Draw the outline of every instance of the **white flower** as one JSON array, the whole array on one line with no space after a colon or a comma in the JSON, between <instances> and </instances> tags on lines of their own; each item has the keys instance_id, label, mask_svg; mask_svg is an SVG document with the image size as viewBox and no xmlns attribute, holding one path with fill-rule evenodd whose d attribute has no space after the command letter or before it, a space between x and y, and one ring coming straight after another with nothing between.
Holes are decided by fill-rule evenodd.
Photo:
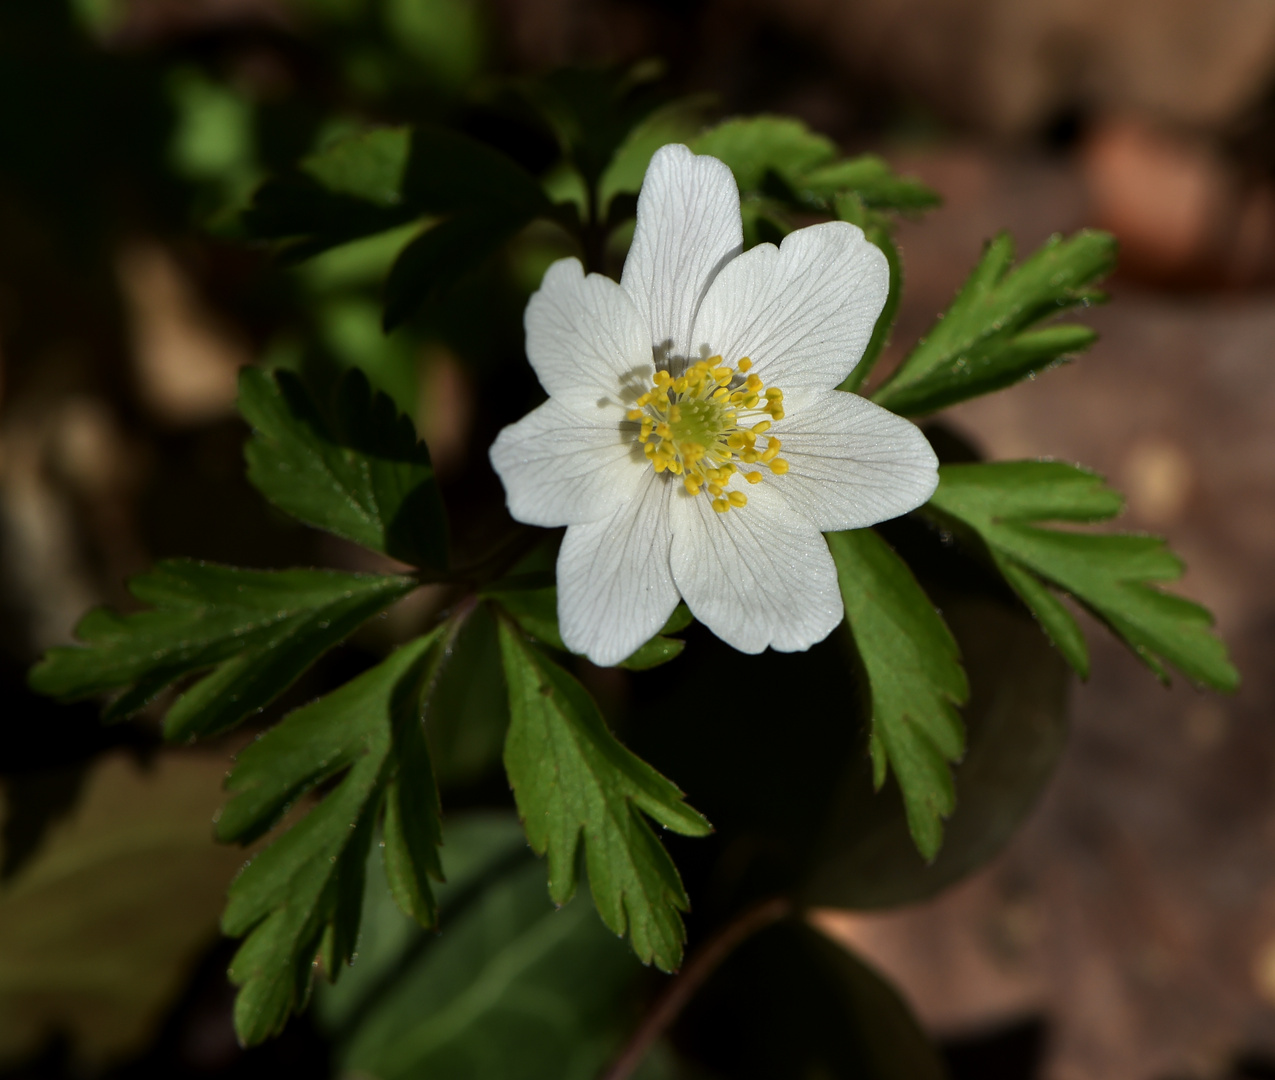
<instances>
[{"instance_id":1,"label":"white flower","mask_svg":"<svg viewBox=\"0 0 1275 1080\"><path fill-rule=\"evenodd\" d=\"M744 653L804 650L826 637L844 616L836 571L822 532L864 527L915 509L937 487L937 458L916 426L863 398L836 390L861 357L888 294L888 266L882 253L852 224L831 221L792 232L779 247L763 243L743 254L739 193L727 165L673 144L654 155L640 191L634 240L619 284L569 258L553 263L525 311L526 352L549 400L501 432L490 452L514 518L531 525L568 527L558 558L559 625L565 645L601 665L617 664L658 631L683 597L697 620Z\"/></svg>"}]
</instances>

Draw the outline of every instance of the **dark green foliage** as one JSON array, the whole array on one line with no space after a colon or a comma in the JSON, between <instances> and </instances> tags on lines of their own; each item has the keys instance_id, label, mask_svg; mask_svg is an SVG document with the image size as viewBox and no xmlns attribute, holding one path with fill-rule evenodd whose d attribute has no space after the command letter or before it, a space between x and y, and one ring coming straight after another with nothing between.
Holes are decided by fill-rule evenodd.
<instances>
[{"instance_id":1,"label":"dark green foliage","mask_svg":"<svg viewBox=\"0 0 1275 1080\"><path fill-rule=\"evenodd\" d=\"M577 888L577 855L582 835L591 891L600 916L617 935L628 931L637 957L670 972L680 965L684 933L679 913L690 906L674 864L640 812L648 814L666 828L687 836L703 836L712 828L704 818L686 805L679 789L623 747L608 730L596 705L578 682L526 641L518 630L503 620L500 626L501 648L509 696L510 725L503 757L531 847L548 858L550 894L557 904L567 903Z\"/></svg>"},{"instance_id":2,"label":"dark green foliage","mask_svg":"<svg viewBox=\"0 0 1275 1080\"><path fill-rule=\"evenodd\" d=\"M906 416L921 415L978 395L995 391L1057 364L1067 356L1087 349L1097 337L1089 328L1071 323L1034 329L1037 324L1072 307L1100 302L1104 297L1091 287L1114 268L1116 245L1110 234L1084 229L1066 240L1056 235L1020 266L1012 269L1014 246L1007 233L989 242L982 259L942 318L874 395L872 400Z\"/></svg>"},{"instance_id":3,"label":"dark green foliage","mask_svg":"<svg viewBox=\"0 0 1275 1080\"><path fill-rule=\"evenodd\" d=\"M266 181L243 216L244 229L253 237L278 242L288 260L299 261L340 244L422 218L446 216L467 211L491 212L495 208L525 221L555 212L537 182L514 162L497 151L459 133L439 127L379 129L347 137L302 160L296 169Z\"/></svg>"},{"instance_id":4,"label":"dark green foliage","mask_svg":"<svg viewBox=\"0 0 1275 1080\"><path fill-rule=\"evenodd\" d=\"M167 738L181 740L226 730L268 705L320 656L368 619L409 592L417 583L410 577L365 575L318 570L253 571L173 559L130 581L130 592L153 609L124 615L101 608L89 613L77 627L77 635L86 645L52 649L30 674L32 688L63 700L76 700L113 691L124 691L104 709L104 718L111 722L130 716L183 676L215 669L185 692L169 709L164 728Z\"/></svg>"},{"instance_id":5,"label":"dark green foliage","mask_svg":"<svg viewBox=\"0 0 1275 1080\"><path fill-rule=\"evenodd\" d=\"M438 804L420 725L422 700L442 628L398 650L381 664L327 696L296 711L241 753L227 785L234 795L217 824L222 840L248 840L273 826L292 803L319 782L341 777L321 802L250 863L231 886L221 927L229 936L247 936L231 964L230 977L240 988L235 1007L236 1029L242 1041L253 1045L281 1029L290 1013L307 1002L315 954L332 980L354 952L360 920L364 867L380 811L384 805L387 875L392 893L406 913L428 926L437 919L428 877L442 878L436 850L440 841Z\"/></svg>"},{"instance_id":6,"label":"dark green foliage","mask_svg":"<svg viewBox=\"0 0 1275 1080\"><path fill-rule=\"evenodd\" d=\"M447 534L445 513L426 446L417 440L411 420L399 414L387 395L373 394L364 374L353 368L338 383L328 414L321 411L296 376L284 371L269 373L251 367L241 373L239 408L255 431L245 450L250 481L274 504L304 522L437 574L447 565Z\"/></svg>"},{"instance_id":7,"label":"dark green foliage","mask_svg":"<svg viewBox=\"0 0 1275 1080\"><path fill-rule=\"evenodd\" d=\"M955 807L955 792L948 763L960 759L965 749L964 730L957 708L967 700L969 689L954 638L907 566L874 531L867 529L827 535L835 562L847 618L870 700L870 747L874 787L881 788L891 767L901 790L913 839L926 860L935 858L942 841L942 818L949 816Z\"/></svg>"},{"instance_id":8,"label":"dark green foliage","mask_svg":"<svg viewBox=\"0 0 1275 1080\"><path fill-rule=\"evenodd\" d=\"M988 557L1032 611L1059 650L1082 677L1088 676L1088 650L1078 624L1047 584L1071 596L1108 625L1161 679L1167 680L1166 664L1171 664L1194 681L1221 690L1234 690L1239 676L1229 661L1224 644L1211 632L1212 618L1202 606L1160 590L1155 583L1176 581L1182 574L1182 563L1159 538L1143 535L1099 535L1042 528L1041 522L1097 522L1116 516L1124 501L1094 472L1056 462L1004 462L941 467L940 486L927 508L943 524L969 534L984 546Z\"/></svg>"},{"instance_id":9,"label":"dark green foliage","mask_svg":"<svg viewBox=\"0 0 1275 1080\"><path fill-rule=\"evenodd\" d=\"M506 870L493 876L479 894L455 911L442 896L445 933L422 948L340 1041L338 1055L343 1070L379 1080L399 1080L438 1075L464 1080L550 1076L567 1080L594 1080L616 1049L627 1017L626 1005L643 971L628 949L602 926L587 901L581 898L558 911L545 895L542 869L523 859L509 866L505 849ZM451 878L453 849L467 841L463 819L456 830L447 827L446 865ZM391 920L395 913L383 905L371 917Z\"/></svg>"},{"instance_id":10,"label":"dark green foliage","mask_svg":"<svg viewBox=\"0 0 1275 1080\"><path fill-rule=\"evenodd\" d=\"M805 1080L816 1077L832 1080L944 1080L948 1073L936 1051L896 991L874 971L811 928L794 920L768 928L738 948L694 1001L674 1037L679 1049L710 1074L740 1080Z\"/></svg>"}]
</instances>

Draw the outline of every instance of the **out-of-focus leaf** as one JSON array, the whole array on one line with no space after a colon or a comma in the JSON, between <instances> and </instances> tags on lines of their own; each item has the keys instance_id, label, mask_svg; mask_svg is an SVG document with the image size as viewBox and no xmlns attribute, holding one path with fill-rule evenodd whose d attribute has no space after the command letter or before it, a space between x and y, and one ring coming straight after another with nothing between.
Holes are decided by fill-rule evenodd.
<instances>
[{"instance_id":1,"label":"out-of-focus leaf","mask_svg":"<svg viewBox=\"0 0 1275 1080\"><path fill-rule=\"evenodd\" d=\"M83 646L55 647L32 670L29 681L35 690L67 701L123 690L103 712L107 721L120 720L138 711L180 677L214 668L169 708L164 733L174 741L226 730L269 704L320 656L364 622L412 590L418 584L410 577L352 574L320 570L253 571L173 559L130 581L130 592L152 609L123 615L101 608L87 614L76 629Z\"/></svg>"},{"instance_id":2,"label":"out-of-focus leaf","mask_svg":"<svg viewBox=\"0 0 1275 1080\"><path fill-rule=\"evenodd\" d=\"M616 935L628 932L638 958L671 972L680 964L684 934L680 914L689 904L675 866L641 813L682 835L701 836L711 831L708 822L686 804L678 788L626 749L612 736L592 699L576 680L529 644L511 624L500 621L501 648L510 706L510 726L505 748L505 766L532 848L548 857L550 895L562 905L574 895L577 882L577 855L582 839L590 886L600 916Z\"/></svg>"},{"instance_id":3,"label":"out-of-focus leaf","mask_svg":"<svg viewBox=\"0 0 1275 1080\"><path fill-rule=\"evenodd\" d=\"M487 207L458 214L431 227L404 248L391 269L385 285L383 328L387 333L402 323L418 310L443 296L449 287L484 264L533 218L534 208L505 210L499 207Z\"/></svg>"},{"instance_id":4,"label":"out-of-focus leaf","mask_svg":"<svg viewBox=\"0 0 1275 1080\"><path fill-rule=\"evenodd\" d=\"M468 0L385 0L384 19L396 43L417 60L432 83L459 91L480 72L486 49L479 5Z\"/></svg>"},{"instance_id":5,"label":"out-of-focus leaf","mask_svg":"<svg viewBox=\"0 0 1275 1080\"><path fill-rule=\"evenodd\" d=\"M873 396L874 401L906 416L928 413L966 399L997 390L1057 364L1068 355L1086 349L1097 337L1088 327L1068 324L1032 329L1043 320L1078 305L1086 305L1104 298L1091 287L1114 268L1116 245L1110 234L1084 229L1066 240L1056 235L1016 269L1011 269L1014 252L1012 239L1004 233L989 243L981 260L945 314Z\"/></svg>"},{"instance_id":6,"label":"out-of-focus leaf","mask_svg":"<svg viewBox=\"0 0 1275 1080\"><path fill-rule=\"evenodd\" d=\"M969 688L952 635L906 565L874 531L866 529L828 535L851 632L871 701L870 751L876 789L882 786L891 767L899 784L914 842L927 861L936 855L942 842L942 819L952 814L956 796L948 763L960 759L965 747L964 732L957 707L967 699Z\"/></svg>"},{"instance_id":7,"label":"out-of-focus leaf","mask_svg":"<svg viewBox=\"0 0 1275 1080\"><path fill-rule=\"evenodd\" d=\"M426 217L453 214L470 209L522 214L526 220L539 214L552 216L553 210L536 180L507 156L467 136L439 127L423 126L415 129L385 128L351 135L302 160L296 168L266 181L243 216L243 225L250 237L281 242L285 256L298 262L335 246Z\"/></svg>"},{"instance_id":8,"label":"out-of-focus leaf","mask_svg":"<svg viewBox=\"0 0 1275 1080\"><path fill-rule=\"evenodd\" d=\"M1142 535L1099 535L1042 528L1044 522L1094 522L1111 518L1122 508L1122 500L1097 474L1058 462L1003 462L940 467L940 486L926 512L984 546L990 560L1034 613L1059 649L1082 677L1088 674L1088 652L1076 621L1045 584L1071 595L1110 627L1158 677L1167 681L1166 662L1194 681L1221 690L1235 690L1240 679L1221 640L1211 632L1212 617L1202 606L1160 590L1155 583L1177 581L1183 565L1160 538Z\"/></svg>"},{"instance_id":9,"label":"out-of-focus leaf","mask_svg":"<svg viewBox=\"0 0 1275 1080\"><path fill-rule=\"evenodd\" d=\"M93 766L74 813L51 827L45 845L0 892L0 1062L8 1063L37 1049L57 1033L68 1037L75 1059L97 1067L141 1048L151 1038L198 956L213 938L226 884L242 862L242 853L210 843L211 818L221 799L224 763L219 756L167 751L142 768L122 754L102 758Z\"/></svg>"},{"instance_id":10,"label":"out-of-focus leaf","mask_svg":"<svg viewBox=\"0 0 1275 1080\"><path fill-rule=\"evenodd\" d=\"M445 933L431 943L382 991L338 1045L337 1058L345 1072L382 1080L409 1080L425 1076L444 1076L458 1080L517 1080L544 1077L566 1080L593 1080L616 1049L630 1019L628 1005L633 985L644 973L627 949L599 923L587 901L579 900L558 911L546 898L540 866L521 864L483 890L453 921L444 909Z\"/></svg>"},{"instance_id":11,"label":"out-of-focus leaf","mask_svg":"<svg viewBox=\"0 0 1275 1080\"><path fill-rule=\"evenodd\" d=\"M967 750L954 771L960 797L945 826L942 850L927 864L911 841L905 810L893 792L873 789L871 763L866 757L853 761L839 796L828 814L822 846L801 896L807 905L844 908L889 908L926 899L994 858L1028 814L1051 777L1065 743L1067 728L1067 690L1070 676L1065 662L1033 625L1029 614L1008 601L981 594L939 595L945 620L956 638L971 685L970 702L961 712L967 733Z\"/></svg>"},{"instance_id":12,"label":"out-of-focus leaf","mask_svg":"<svg viewBox=\"0 0 1275 1080\"><path fill-rule=\"evenodd\" d=\"M420 729L421 696L431 655L442 633L441 629L402 648L370 671L323 698L292 713L241 754L227 784L234 795L218 823L218 835L225 840L252 838L273 825L291 802L318 783L339 775L341 779L307 815L252 860L231 886L221 926L227 935L245 938L230 967L230 978L241 988L235 1002L235 1029L243 1043L255 1044L280 1030L290 1013L307 1002L316 954L329 979L335 979L354 951L360 919L365 864L379 812L387 799L386 867L395 899L418 920L431 924L436 916L427 876L442 877L435 849L441 840L436 793Z\"/></svg>"},{"instance_id":13,"label":"out-of-focus leaf","mask_svg":"<svg viewBox=\"0 0 1275 1080\"><path fill-rule=\"evenodd\" d=\"M944 1080L947 1074L940 1057L896 991L870 968L811 928L798 923L784 923L760 932L731 955L688 1007L675 1033L676 1042L691 1061L715 1076L728 1076L735 1080L802 1080L817 1077L833 1080Z\"/></svg>"},{"instance_id":14,"label":"out-of-focus leaf","mask_svg":"<svg viewBox=\"0 0 1275 1080\"><path fill-rule=\"evenodd\" d=\"M439 939L437 932L423 929L415 919L405 915L393 897L379 846L373 843L367 864L357 960L336 983L319 982L315 987L314 1014L322 1031L336 1043L343 1043L372 1012L382 995L394 993L393 987ZM446 879L435 888L441 926L449 928L481 890L516 867L534 861L520 824L510 811L473 811L449 816L444 823L444 843L439 852Z\"/></svg>"},{"instance_id":15,"label":"out-of-focus leaf","mask_svg":"<svg viewBox=\"0 0 1275 1080\"><path fill-rule=\"evenodd\" d=\"M637 196L651 158L660 147L670 143L689 143L702 126L709 102L706 97L692 97L672 102L654 111L632 129L618 148L599 180L598 195L600 213L604 218L609 215L612 200L618 195L627 194Z\"/></svg>"},{"instance_id":16,"label":"out-of-focus leaf","mask_svg":"<svg viewBox=\"0 0 1275 1080\"><path fill-rule=\"evenodd\" d=\"M742 193L761 190L767 172L775 172L792 187L798 186L802 177L817 167L831 162L837 155L836 145L826 137L812 132L800 121L789 117L762 115L754 117L731 119L699 135L691 145L696 153L712 155L726 163L732 170Z\"/></svg>"},{"instance_id":17,"label":"out-of-focus leaf","mask_svg":"<svg viewBox=\"0 0 1275 1080\"><path fill-rule=\"evenodd\" d=\"M388 396L373 393L361 371L349 370L339 384L330 419L322 415L297 378L287 372L269 373L251 367L241 372L239 408L256 432L245 448L249 480L273 503L302 521L424 569L441 572L447 561L446 519L428 450L417 438L410 419L398 413Z\"/></svg>"},{"instance_id":18,"label":"out-of-focus leaf","mask_svg":"<svg viewBox=\"0 0 1275 1080\"><path fill-rule=\"evenodd\" d=\"M854 194L867 208L912 212L928 209L940 205L942 200L937 193L916 179L900 176L881 158L870 154L815 167L801 176L798 186L801 197L817 205L830 208L838 195Z\"/></svg>"}]
</instances>

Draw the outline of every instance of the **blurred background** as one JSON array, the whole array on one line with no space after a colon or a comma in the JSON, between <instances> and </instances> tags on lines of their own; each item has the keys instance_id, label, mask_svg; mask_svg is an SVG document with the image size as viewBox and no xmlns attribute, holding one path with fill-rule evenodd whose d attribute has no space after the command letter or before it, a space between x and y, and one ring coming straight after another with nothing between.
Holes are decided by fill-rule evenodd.
<instances>
[{"instance_id":1,"label":"blurred background","mask_svg":"<svg viewBox=\"0 0 1275 1080\"><path fill-rule=\"evenodd\" d=\"M519 348L520 326L433 310L387 337L380 332L379 283L396 245L374 240L288 270L237 237L237 216L260 179L360 123L446 119L500 144L519 138L498 105L504 82L562 66L663 61L662 91L697 96L708 114L790 112L853 151L873 150L942 192L946 206L900 231L906 281L902 312L887 359L898 360L945 306L991 234L1008 227L1025 253L1053 233L1092 224L1115 231L1123 250L1110 305L1085 314L1103 338L1085 357L1032 383L957 407L944 420L990 458L1050 456L1094 466L1128 494L1127 527L1164 532L1190 566L1183 590L1212 609L1246 679L1234 699L1157 686L1107 635L1093 635L1093 678L1072 694L1070 747L1040 807L999 859L935 901L882 915L819 912L818 923L889 974L939 1041L956 1076L1171 1080L1275 1077L1275 667L1266 668L1275 634L1275 5L1257 0L558 0L2 0L0 10L0 755L4 808L0 878L0 1077L323 1074L325 1048L304 1018L275 1043L246 1054L234 1044L216 915L243 853L208 842L231 745L166 752L146 725L102 729L93 707L56 707L25 690L25 668L97 602L126 603L122 580L163 556L190 555L249 566L365 565L354 551L283 520L244 483L235 372L252 361L360 367L418 421L452 499L483 469L489 440L473 402L503 384L493 358ZM531 291L545 262L534 256L483 287Z\"/></svg>"}]
</instances>

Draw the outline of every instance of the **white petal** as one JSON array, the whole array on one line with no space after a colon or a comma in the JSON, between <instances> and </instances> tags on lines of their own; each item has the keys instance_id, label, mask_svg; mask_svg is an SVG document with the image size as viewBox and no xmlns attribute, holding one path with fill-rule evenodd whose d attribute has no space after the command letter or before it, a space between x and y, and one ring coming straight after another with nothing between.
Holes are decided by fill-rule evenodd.
<instances>
[{"instance_id":1,"label":"white petal","mask_svg":"<svg viewBox=\"0 0 1275 1080\"><path fill-rule=\"evenodd\" d=\"M621 283L640 312L650 332L649 344L665 353L688 356L696 310L718 269L742 249L742 228L738 190L730 169L716 158L694 154L684 145L670 144L657 151L650 162L639 196L634 238L624 266Z\"/></svg>"},{"instance_id":2,"label":"white petal","mask_svg":"<svg viewBox=\"0 0 1275 1080\"><path fill-rule=\"evenodd\" d=\"M831 391L814 399L795 416L787 416L772 431L781 441L780 456L789 462L789 470L784 476L764 478L786 501L823 531L861 528L907 513L927 501L938 485L937 458L918 426L855 394Z\"/></svg>"},{"instance_id":3,"label":"white petal","mask_svg":"<svg viewBox=\"0 0 1275 1080\"><path fill-rule=\"evenodd\" d=\"M509 510L515 519L530 525L553 527L605 519L634 496L644 472L654 475L645 459L636 453L632 431L622 429L624 414L618 405L597 410L592 422L552 397L518 422L503 428L490 450L490 459L505 488Z\"/></svg>"},{"instance_id":4,"label":"white petal","mask_svg":"<svg viewBox=\"0 0 1275 1080\"><path fill-rule=\"evenodd\" d=\"M705 496L676 495L672 500L673 539L671 561L675 583L694 616L725 642L744 652L757 654L769 646L779 651L802 651L826 637L843 618L843 606L833 561L824 538L812 523L789 507L773 488L764 483L747 488L748 505L719 515Z\"/></svg>"},{"instance_id":5,"label":"white petal","mask_svg":"<svg viewBox=\"0 0 1275 1080\"><path fill-rule=\"evenodd\" d=\"M769 385L786 392L831 389L843 381L861 357L888 295L889 269L884 256L857 227L844 222L827 222L792 232L779 246L760 244L729 263L714 280L696 318L692 344L695 351L705 346L732 362L746 356L752 359L755 372Z\"/></svg>"},{"instance_id":6,"label":"white petal","mask_svg":"<svg viewBox=\"0 0 1275 1080\"><path fill-rule=\"evenodd\" d=\"M626 292L614 281L600 274L584 275L579 259L569 258L554 262L545 274L540 288L530 299L524 317L527 355L546 393L574 406L589 406L603 399L632 401L649 387L654 370L646 324Z\"/></svg>"},{"instance_id":7,"label":"white petal","mask_svg":"<svg viewBox=\"0 0 1275 1080\"><path fill-rule=\"evenodd\" d=\"M558 558L557 576L559 627L565 645L601 666L616 665L661 629L679 600L669 565L670 529L667 504L674 486L647 466L635 497L606 520L568 527Z\"/></svg>"}]
</instances>

